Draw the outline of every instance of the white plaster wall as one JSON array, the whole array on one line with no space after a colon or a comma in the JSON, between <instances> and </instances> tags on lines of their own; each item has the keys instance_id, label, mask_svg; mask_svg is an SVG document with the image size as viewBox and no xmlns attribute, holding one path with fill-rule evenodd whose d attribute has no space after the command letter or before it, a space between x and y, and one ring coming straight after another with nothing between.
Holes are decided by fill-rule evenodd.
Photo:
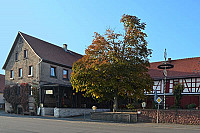
<instances>
[{"instance_id":1,"label":"white plaster wall","mask_svg":"<svg viewBox=\"0 0 200 133\"><path fill-rule=\"evenodd\" d=\"M53 116L54 114L54 108L41 108L41 116L49 115Z\"/></svg>"}]
</instances>

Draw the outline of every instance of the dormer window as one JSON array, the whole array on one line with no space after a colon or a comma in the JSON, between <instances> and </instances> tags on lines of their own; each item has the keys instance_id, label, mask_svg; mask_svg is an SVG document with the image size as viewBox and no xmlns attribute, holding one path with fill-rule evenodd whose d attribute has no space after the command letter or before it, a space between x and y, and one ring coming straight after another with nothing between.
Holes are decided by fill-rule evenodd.
<instances>
[{"instance_id":1,"label":"dormer window","mask_svg":"<svg viewBox=\"0 0 200 133\"><path fill-rule=\"evenodd\" d=\"M16 52L15 55L15 61L18 61L18 52Z\"/></svg>"},{"instance_id":2,"label":"dormer window","mask_svg":"<svg viewBox=\"0 0 200 133\"><path fill-rule=\"evenodd\" d=\"M51 71L50 75L51 77L55 77L56 79L56 67L51 66L51 70L49 71Z\"/></svg>"},{"instance_id":3,"label":"dormer window","mask_svg":"<svg viewBox=\"0 0 200 133\"><path fill-rule=\"evenodd\" d=\"M24 50L24 58L27 58L28 56L28 51L26 50Z\"/></svg>"}]
</instances>

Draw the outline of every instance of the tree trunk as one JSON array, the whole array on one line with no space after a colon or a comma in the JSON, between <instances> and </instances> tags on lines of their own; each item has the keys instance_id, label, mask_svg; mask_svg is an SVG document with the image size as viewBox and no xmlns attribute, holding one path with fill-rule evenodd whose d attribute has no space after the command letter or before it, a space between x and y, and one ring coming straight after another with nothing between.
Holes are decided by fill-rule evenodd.
<instances>
[{"instance_id":1,"label":"tree trunk","mask_svg":"<svg viewBox=\"0 0 200 133\"><path fill-rule=\"evenodd\" d=\"M117 94L115 94L113 107L113 112L116 112L118 108L118 101Z\"/></svg>"}]
</instances>

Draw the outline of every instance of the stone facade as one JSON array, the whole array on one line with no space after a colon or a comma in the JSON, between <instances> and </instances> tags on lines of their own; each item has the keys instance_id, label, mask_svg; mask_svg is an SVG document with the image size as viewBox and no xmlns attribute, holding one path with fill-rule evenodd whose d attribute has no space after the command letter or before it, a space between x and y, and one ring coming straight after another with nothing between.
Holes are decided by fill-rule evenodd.
<instances>
[{"instance_id":1,"label":"stone facade","mask_svg":"<svg viewBox=\"0 0 200 133\"><path fill-rule=\"evenodd\" d=\"M70 56L68 57L72 57L74 58L69 61L74 61L78 60L75 57L75 53L70 52L64 52L65 50L62 48L36 38L23 34L19 32L14 43L12 47L5 63L3 69L5 69L5 86L10 86L23 83L27 83L31 86L37 87L39 89L40 96L40 103L45 102L41 100L42 99L44 99L45 90L41 90L42 85L55 84L65 86L71 86L70 81L70 75L72 71L72 65L68 66L65 64L59 64L51 61L51 59L48 63L48 60L43 60L45 54L44 53L43 57L39 56L43 51L48 53L44 47L41 51L41 49L37 47L44 46L44 45L53 51L59 50L65 53L61 53L64 55L66 54ZM35 100L34 99L30 94L29 99L29 111L31 110L35 110L34 104ZM51 67L54 67L56 70L56 76L54 77L51 76ZM68 72L67 79L63 79L63 70L66 70ZM68 56L63 56L62 60L66 61ZM53 90L55 91L55 86L48 89ZM6 109L9 109L10 105L6 106L6 107L5 111L7 111ZM19 69L23 70L22 71L22 75L20 77L20 71ZM47 56L50 60L52 56L48 57L49 53L45 55ZM49 100L47 96L46 95L46 100ZM39 55L37 50L39 50L40 54ZM30 72L30 66L31 68L31 75ZM55 99L53 101L57 102ZM58 55L59 53L55 54ZM26 36L26 38L23 37ZM72 55L69 54L72 53Z\"/></svg>"},{"instance_id":2,"label":"stone facade","mask_svg":"<svg viewBox=\"0 0 200 133\"><path fill-rule=\"evenodd\" d=\"M18 41L13 50L6 66L5 71L5 85L13 85L17 83L27 83L38 82L38 73L36 72L38 68L38 63L40 60L40 59L26 42L24 40L23 42L19 41L21 39L18 39ZM33 66L33 75L31 76L27 75L29 74L29 66ZM22 77L19 77L19 68L22 68ZM24 58L24 50L27 50L27 58ZM12 69L14 73L13 75L13 78L10 78L11 72ZM18 60L16 60L16 53L18 53Z\"/></svg>"},{"instance_id":3,"label":"stone facade","mask_svg":"<svg viewBox=\"0 0 200 133\"><path fill-rule=\"evenodd\" d=\"M22 41L18 41L12 52L5 69L5 85L13 85L17 83L26 83L33 84L31 83L38 84L38 86L45 84L52 83L58 84L62 84L64 85L69 84L70 86L70 75L73 69L65 67L61 67L61 66L45 62L43 62L41 58L37 55L26 41L20 42ZM55 77L51 77L50 74L51 66L52 66L56 68L56 79ZM68 72L68 80L63 79L63 70L67 70ZM33 73L30 77L29 72L29 66L33 66ZM19 68L22 68L22 77L19 77ZM24 50L27 50L27 58L24 58ZM11 72L12 69L14 73L13 78L10 78ZM18 60L16 60L16 53L18 53ZM17 39L20 40L22 39Z\"/></svg>"}]
</instances>

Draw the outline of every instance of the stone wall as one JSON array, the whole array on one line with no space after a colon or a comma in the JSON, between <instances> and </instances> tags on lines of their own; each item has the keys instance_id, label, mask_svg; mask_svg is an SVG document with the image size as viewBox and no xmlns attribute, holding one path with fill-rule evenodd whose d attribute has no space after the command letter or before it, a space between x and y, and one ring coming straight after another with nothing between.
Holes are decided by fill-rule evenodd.
<instances>
[{"instance_id":1,"label":"stone wall","mask_svg":"<svg viewBox=\"0 0 200 133\"><path fill-rule=\"evenodd\" d=\"M54 108L54 116L57 117L66 117L77 116L87 114L89 114L94 111L91 109L77 108ZM97 109L96 112L105 112L111 110L109 109Z\"/></svg>"},{"instance_id":2,"label":"stone wall","mask_svg":"<svg viewBox=\"0 0 200 133\"><path fill-rule=\"evenodd\" d=\"M91 119L96 120L110 121L119 122L134 123L138 122L137 121L137 113L135 112L104 112L98 113L94 112L92 113L91 114Z\"/></svg>"},{"instance_id":3,"label":"stone wall","mask_svg":"<svg viewBox=\"0 0 200 133\"><path fill-rule=\"evenodd\" d=\"M199 125L200 125L200 110L159 110L158 117L159 115L159 123L167 123L182 124ZM149 122L156 123L157 121L157 110L141 110L141 114L138 114L138 122Z\"/></svg>"}]
</instances>

